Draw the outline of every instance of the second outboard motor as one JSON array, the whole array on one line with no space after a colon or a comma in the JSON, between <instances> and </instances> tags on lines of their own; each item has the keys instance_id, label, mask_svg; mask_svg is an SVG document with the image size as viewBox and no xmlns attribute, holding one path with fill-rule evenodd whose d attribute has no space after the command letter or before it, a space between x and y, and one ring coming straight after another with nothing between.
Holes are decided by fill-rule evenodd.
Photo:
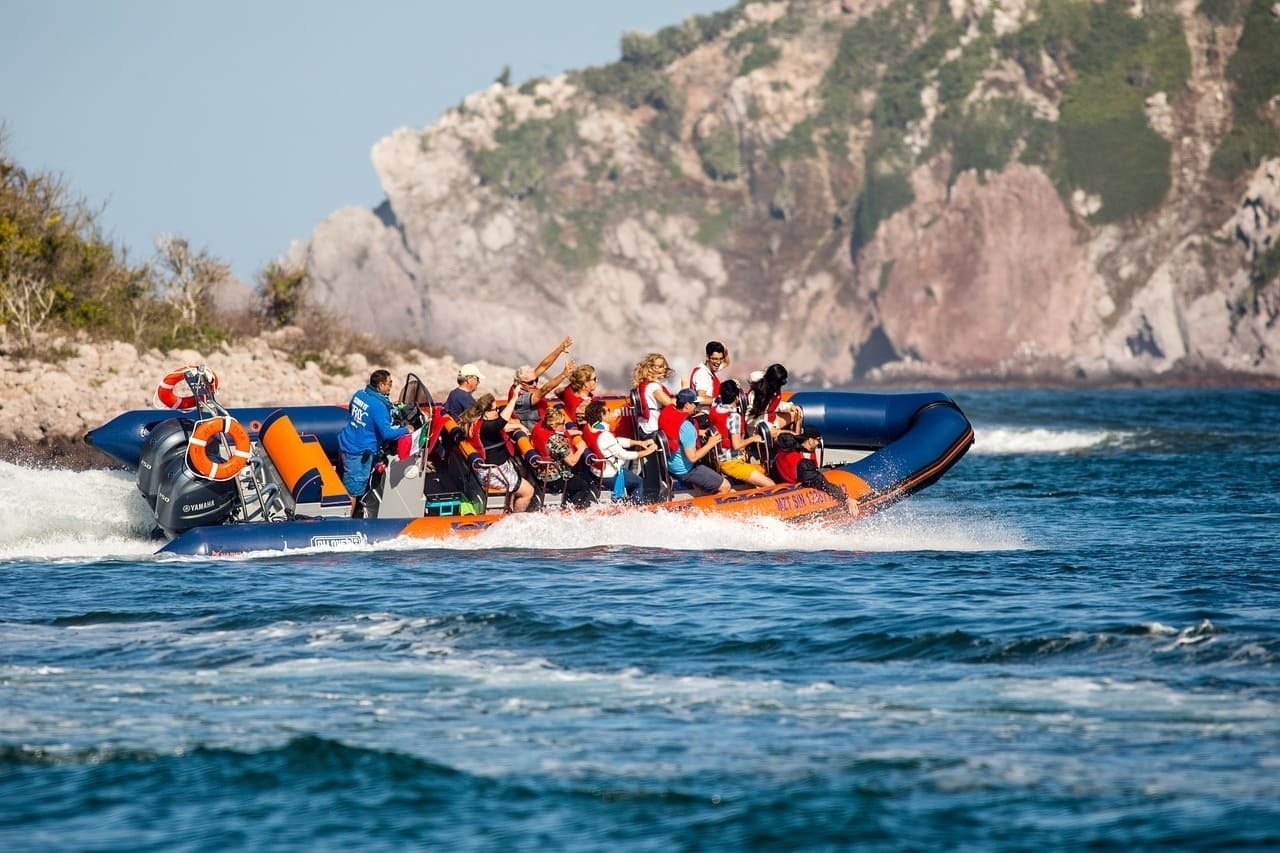
<instances>
[{"instance_id":1,"label":"second outboard motor","mask_svg":"<svg viewBox=\"0 0 1280 853\"><path fill-rule=\"evenodd\" d=\"M164 471L172 459L184 457L194 423L191 419L172 418L161 422L151 429L140 450L136 479L137 485L152 510L156 510L157 496L164 478Z\"/></svg>"},{"instance_id":2,"label":"second outboard motor","mask_svg":"<svg viewBox=\"0 0 1280 853\"><path fill-rule=\"evenodd\" d=\"M187 466L185 453L170 457L165 464L155 503L155 516L158 526L171 537L196 527L219 524L228 518L236 504L238 497L235 480L213 481L195 475Z\"/></svg>"}]
</instances>

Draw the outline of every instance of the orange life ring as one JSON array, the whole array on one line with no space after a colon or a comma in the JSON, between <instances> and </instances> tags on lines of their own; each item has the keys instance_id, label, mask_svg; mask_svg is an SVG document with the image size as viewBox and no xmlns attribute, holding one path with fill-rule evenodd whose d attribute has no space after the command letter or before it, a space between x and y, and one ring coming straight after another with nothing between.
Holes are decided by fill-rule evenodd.
<instances>
[{"instance_id":1,"label":"orange life ring","mask_svg":"<svg viewBox=\"0 0 1280 853\"><path fill-rule=\"evenodd\" d=\"M238 421L228 415L205 419L196 423L187 447L187 463L194 473L209 480L220 481L231 479L245 466L251 457L251 444L247 431ZM218 434L225 434L231 443L231 455L227 460L217 461L209 455L208 445Z\"/></svg>"},{"instance_id":2,"label":"orange life ring","mask_svg":"<svg viewBox=\"0 0 1280 853\"><path fill-rule=\"evenodd\" d=\"M194 366L186 366L169 373L164 377L156 389L153 403L156 408L187 410L195 407L196 403L195 396L185 381L185 375L187 371L200 369ZM215 392L218 390L218 379L216 374L208 370L210 388Z\"/></svg>"}]
</instances>

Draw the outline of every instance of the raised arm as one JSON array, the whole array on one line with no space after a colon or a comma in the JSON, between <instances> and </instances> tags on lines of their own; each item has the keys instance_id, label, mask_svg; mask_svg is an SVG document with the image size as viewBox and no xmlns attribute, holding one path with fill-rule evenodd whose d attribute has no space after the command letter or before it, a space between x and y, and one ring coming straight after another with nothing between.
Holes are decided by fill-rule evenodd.
<instances>
[{"instance_id":1,"label":"raised arm","mask_svg":"<svg viewBox=\"0 0 1280 853\"><path fill-rule=\"evenodd\" d=\"M500 417L506 422L511 421L514 415L514 411L519 395L518 391L508 395L508 399L503 407L500 411Z\"/></svg>"},{"instance_id":2,"label":"raised arm","mask_svg":"<svg viewBox=\"0 0 1280 853\"><path fill-rule=\"evenodd\" d=\"M572 337L566 336L559 345L550 352L544 358L535 368L535 376L539 377L549 369L559 357L562 354L568 351L572 345Z\"/></svg>"},{"instance_id":3,"label":"raised arm","mask_svg":"<svg viewBox=\"0 0 1280 853\"><path fill-rule=\"evenodd\" d=\"M541 386L531 392L531 402L535 404L539 403L544 397L551 393L563 383L572 373L576 369L576 365L573 359L567 359L565 368L560 373L553 377Z\"/></svg>"}]
</instances>

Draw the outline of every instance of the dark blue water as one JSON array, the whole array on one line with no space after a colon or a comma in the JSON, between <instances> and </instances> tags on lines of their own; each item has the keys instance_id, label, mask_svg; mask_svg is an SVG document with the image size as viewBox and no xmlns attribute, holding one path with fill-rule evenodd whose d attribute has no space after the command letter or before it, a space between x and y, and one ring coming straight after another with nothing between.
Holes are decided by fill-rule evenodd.
<instances>
[{"instance_id":1,"label":"dark blue water","mask_svg":"<svg viewBox=\"0 0 1280 853\"><path fill-rule=\"evenodd\" d=\"M152 558L143 506L127 476L109 472L41 472L1 465L0 597L0 846L7 850L328 849L811 849L1260 848L1280 844L1280 449L1280 393L1255 391L966 392L955 395L976 425L977 446L941 483L884 513L840 530L687 518L514 518L467 546L205 560Z\"/></svg>"}]
</instances>

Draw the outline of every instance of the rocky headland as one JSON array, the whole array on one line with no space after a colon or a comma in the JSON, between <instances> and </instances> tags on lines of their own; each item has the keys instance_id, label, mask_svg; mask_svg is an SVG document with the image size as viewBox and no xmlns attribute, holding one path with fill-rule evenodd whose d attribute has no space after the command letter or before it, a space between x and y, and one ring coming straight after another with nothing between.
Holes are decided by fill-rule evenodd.
<instances>
[{"instance_id":1,"label":"rocky headland","mask_svg":"<svg viewBox=\"0 0 1280 853\"><path fill-rule=\"evenodd\" d=\"M688 351L693 340L722 339L749 362L780 354L798 377L832 383L909 379L1118 382L1231 375L1280 377L1280 159L1258 159L1280 127L1274 46L1280 43L1280 4L1172 2L782 0L746 3L651 34L626 36L618 64L479 91L426 127L399 129L374 145L371 157L386 198L378 208L337 210L289 255L310 273L316 299L365 330L443 346L461 356L512 361L567 332L576 336L604 374L621 379L635 350Z\"/></svg>"}]
</instances>

